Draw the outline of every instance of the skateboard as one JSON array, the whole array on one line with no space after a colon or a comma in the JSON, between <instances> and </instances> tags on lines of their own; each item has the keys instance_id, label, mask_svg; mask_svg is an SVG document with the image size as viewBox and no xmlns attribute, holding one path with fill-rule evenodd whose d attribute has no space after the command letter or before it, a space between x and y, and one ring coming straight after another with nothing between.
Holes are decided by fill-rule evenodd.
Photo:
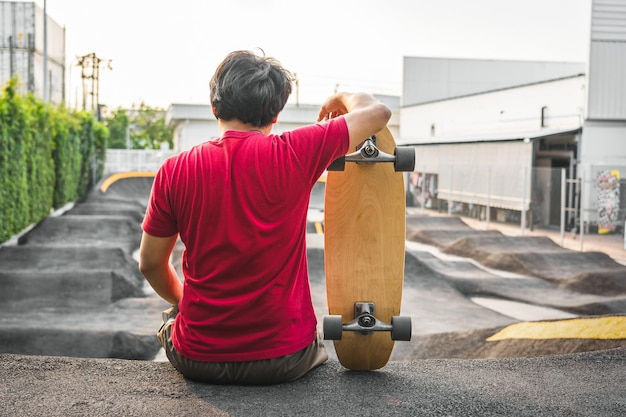
<instances>
[{"instance_id":1,"label":"skateboard","mask_svg":"<svg viewBox=\"0 0 626 417\"><path fill-rule=\"evenodd\" d=\"M387 127L375 135L367 139L353 152L334 161L329 167L326 182L324 216L324 256L327 296L329 315L323 317L324 340L333 340L339 362L346 368L356 370L372 370L382 368L389 360L395 340L411 340L411 317L399 316L403 288L406 222L403 171L413 171L415 163L414 148L397 146Z\"/></svg>"}]
</instances>

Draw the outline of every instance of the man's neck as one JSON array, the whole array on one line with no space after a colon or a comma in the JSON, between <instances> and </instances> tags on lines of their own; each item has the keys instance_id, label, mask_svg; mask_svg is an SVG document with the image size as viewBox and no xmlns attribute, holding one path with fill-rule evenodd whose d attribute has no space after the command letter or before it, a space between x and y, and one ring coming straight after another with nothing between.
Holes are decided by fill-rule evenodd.
<instances>
[{"instance_id":1,"label":"man's neck","mask_svg":"<svg viewBox=\"0 0 626 417\"><path fill-rule=\"evenodd\" d=\"M222 136L226 131L230 130L241 131L250 131L259 132L265 135L269 135L272 129L273 124L269 124L268 126L261 127L255 126L249 123L244 123L239 120L235 119L227 121L222 120L218 118L218 128Z\"/></svg>"}]
</instances>

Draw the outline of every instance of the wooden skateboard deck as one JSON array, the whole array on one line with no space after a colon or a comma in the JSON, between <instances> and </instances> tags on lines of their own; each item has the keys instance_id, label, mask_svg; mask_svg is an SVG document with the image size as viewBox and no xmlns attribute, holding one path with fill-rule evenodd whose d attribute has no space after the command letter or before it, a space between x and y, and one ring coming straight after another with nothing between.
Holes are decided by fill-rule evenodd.
<instances>
[{"instance_id":1,"label":"wooden skateboard deck","mask_svg":"<svg viewBox=\"0 0 626 417\"><path fill-rule=\"evenodd\" d=\"M400 314L404 272L406 220L405 215L405 196L402 172L394 171L394 164L384 163L346 163L343 171L329 171L326 184L324 218L325 226L324 255L328 307L330 315L341 315L344 324L355 319L355 303L363 302L374 303L374 316L384 322L391 323L392 317ZM382 368L389 360L394 344L388 331L365 333L344 330L341 340L334 340L334 345L340 362L344 367L355 370L372 370ZM385 128L376 135L376 146L382 151L393 155L396 144L389 130Z\"/></svg>"}]
</instances>

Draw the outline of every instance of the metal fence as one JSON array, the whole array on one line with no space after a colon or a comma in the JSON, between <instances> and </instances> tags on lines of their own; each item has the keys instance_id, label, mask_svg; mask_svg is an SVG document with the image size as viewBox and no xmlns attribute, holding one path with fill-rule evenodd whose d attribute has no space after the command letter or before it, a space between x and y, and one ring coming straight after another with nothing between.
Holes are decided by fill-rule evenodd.
<instances>
[{"instance_id":1,"label":"metal fence","mask_svg":"<svg viewBox=\"0 0 626 417\"><path fill-rule=\"evenodd\" d=\"M106 175L114 173L135 171L140 172L153 172L157 170L165 160L176 153L174 150L140 150L118 149L107 149L104 173Z\"/></svg>"},{"instance_id":2,"label":"metal fence","mask_svg":"<svg viewBox=\"0 0 626 417\"><path fill-rule=\"evenodd\" d=\"M626 219L626 179L621 179L621 175L626 175L626 161L622 164L554 168L521 168L515 172L501 168L470 165L439 166L439 172L413 172L406 177L407 206L476 218L488 222L493 221L520 224L522 235L526 229L545 228L560 230L562 236L566 232L585 234L594 233L623 233Z\"/></svg>"}]
</instances>

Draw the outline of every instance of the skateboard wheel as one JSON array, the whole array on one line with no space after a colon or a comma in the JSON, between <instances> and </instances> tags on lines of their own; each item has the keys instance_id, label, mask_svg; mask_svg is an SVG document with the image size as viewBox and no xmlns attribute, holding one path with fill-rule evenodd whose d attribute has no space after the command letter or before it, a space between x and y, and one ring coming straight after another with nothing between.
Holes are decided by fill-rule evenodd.
<instances>
[{"instance_id":1,"label":"skateboard wheel","mask_svg":"<svg viewBox=\"0 0 626 417\"><path fill-rule=\"evenodd\" d=\"M413 172L415 165L415 149L411 147L396 147L395 152L394 170L397 172Z\"/></svg>"},{"instance_id":2,"label":"skateboard wheel","mask_svg":"<svg viewBox=\"0 0 626 417\"><path fill-rule=\"evenodd\" d=\"M412 324L411 317L405 316L393 316L391 323L392 327L391 336L392 340L407 341L411 341L412 331Z\"/></svg>"},{"instance_id":3,"label":"skateboard wheel","mask_svg":"<svg viewBox=\"0 0 626 417\"><path fill-rule=\"evenodd\" d=\"M341 315L328 315L323 317L323 326L324 340L341 340L343 328L342 317Z\"/></svg>"},{"instance_id":4,"label":"skateboard wheel","mask_svg":"<svg viewBox=\"0 0 626 417\"><path fill-rule=\"evenodd\" d=\"M345 157L339 157L332 162L327 169L329 171L344 171L345 169Z\"/></svg>"}]
</instances>

